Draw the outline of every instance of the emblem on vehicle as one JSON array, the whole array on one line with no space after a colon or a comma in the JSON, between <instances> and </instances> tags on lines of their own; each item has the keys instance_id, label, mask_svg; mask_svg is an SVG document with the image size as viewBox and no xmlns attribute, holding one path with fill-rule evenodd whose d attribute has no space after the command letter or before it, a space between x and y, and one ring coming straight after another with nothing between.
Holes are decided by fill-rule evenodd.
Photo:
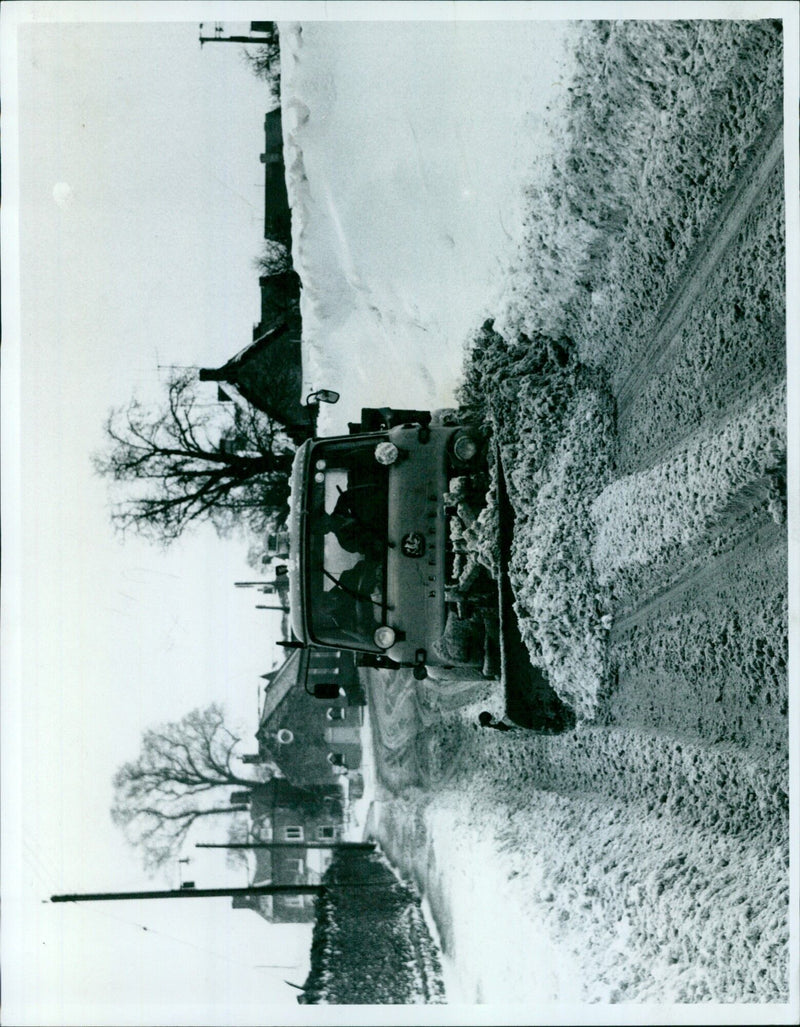
<instances>
[{"instance_id":1,"label":"emblem on vehicle","mask_svg":"<svg viewBox=\"0 0 800 1027\"><path fill-rule=\"evenodd\" d=\"M426 544L425 538L423 534L416 532L412 532L405 535L401 541L401 550L404 555L413 558L418 558L423 556L425 552Z\"/></svg>"}]
</instances>

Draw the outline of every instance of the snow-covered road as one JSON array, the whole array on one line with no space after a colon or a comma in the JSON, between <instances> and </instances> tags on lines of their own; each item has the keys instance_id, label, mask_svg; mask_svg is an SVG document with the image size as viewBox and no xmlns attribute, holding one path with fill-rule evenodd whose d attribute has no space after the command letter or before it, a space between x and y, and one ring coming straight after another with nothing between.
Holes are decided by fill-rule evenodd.
<instances>
[{"instance_id":1,"label":"snow-covered road","mask_svg":"<svg viewBox=\"0 0 800 1027\"><path fill-rule=\"evenodd\" d=\"M378 788L367 829L409 880L413 880L429 902L450 972L451 1001L537 1004L551 1001L568 1002L750 1001L768 991L776 998L783 993L785 974L788 827L785 760L731 746L706 746L647 731L584 725L560 736L539 736L523 729L502 733L477 728L477 714L483 707L502 714L503 698L498 684L487 683L471 700L432 721L423 684L385 672L371 672L369 686ZM387 692L409 695L403 710L418 709L417 717L405 724L406 746L384 750L381 721L389 709L382 699Z\"/></svg>"},{"instance_id":2,"label":"snow-covered road","mask_svg":"<svg viewBox=\"0 0 800 1027\"><path fill-rule=\"evenodd\" d=\"M579 713L577 729L555 736L479 730L480 709L503 715L505 698L497 683L443 688L404 673L368 672L377 789L366 829L429 903L446 954L451 1002L516 1004L543 1022L570 1019L570 1002L751 1003L776 1023L791 1018L789 958L789 824L784 181L779 157L782 45L776 23L727 21L587 23L576 37L530 25L403 29L321 24L286 27L283 72L287 163L294 222L294 260L303 281L304 344L310 384L341 389L344 401L321 427L339 427L363 405L448 405L460 383L465 342L493 314L467 365L467 382L500 444L516 521L510 570L522 636L555 690ZM702 1011L730 1021L730 1005Z\"/></svg>"}]
</instances>

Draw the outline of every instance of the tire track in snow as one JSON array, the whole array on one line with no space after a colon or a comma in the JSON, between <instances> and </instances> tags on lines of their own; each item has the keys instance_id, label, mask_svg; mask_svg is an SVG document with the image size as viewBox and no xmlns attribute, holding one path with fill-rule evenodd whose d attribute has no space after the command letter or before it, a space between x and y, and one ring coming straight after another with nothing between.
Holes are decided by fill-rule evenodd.
<instances>
[{"instance_id":1,"label":"tire track in snow","mask_svg":"<svg viewBox=\"0 0 800 1027\"><path fill-rule=\"evenodd\" d=\"M461 774L478 774L499 805L507 804L510 812L526 805L534 791L573 795L595 794L646 812L653 820L674 819L688 827L751 840L762 846L788 844L788 768L785 754L766 751L758 746L746 747L729 743L709 744L644 729L585 725L561 736L539 736L523 731L492 737L463 723L457 731L460 758L450 785L458 789Z\"/></svg>"},{"instance_id":2,"label":"tire track in snow","mask_svg":"<svg viewBox=\"0 0 800 1027\"><path fill-rule=\"evenodd\" d=\"M715 417L707 419L693 429L647 449L646 457L637 461L632 461L619 470L622 477L644 473L669 459L682 450L691 446L696 439L707 436L710 430L717 430L723 427L733 412L743 408L757 396L764 394L780 380L773 369L767 373L743 383L738 392ZM779 331L784 332L782 323Z\"/></svg>"},{"instance_id":3,"label":"tire track in snow","mask_svg":"<svg viewBox=\"0 0 800 1027\"><path fill-rule=\"evenodd\" d=\"M649 617L660 608L671 602L690 588L702 589L717 582L729 566L741 559L741 546L750 543L756 531L759 530L759 540L764 551L776 545L786 546L786 528L784 524L776 524L774 522L753 531L739 540L733 548L719 555L711 561L700 566L691 566L624 616L614 621L608 639L612 643L623 634Z\"/></svg>"},{"instance_id":4,"label":"tire track in snow","mask_svg":"<svg viewBox=\"0 0 800 1027\"><path fill-rule=\"evenodd\" d=\"M747 217L761 199L766 181L776 169L783 154L783 111L780 105L766 125L750 159L726 197L714 222L707 227L687 262L683 276L662 307L649 343L642 356L616 390L619 417L623 415L647 378L655 375L670 358L682 323L718 268L727 250L742 228Z\"/></svg>"}]
</instances>

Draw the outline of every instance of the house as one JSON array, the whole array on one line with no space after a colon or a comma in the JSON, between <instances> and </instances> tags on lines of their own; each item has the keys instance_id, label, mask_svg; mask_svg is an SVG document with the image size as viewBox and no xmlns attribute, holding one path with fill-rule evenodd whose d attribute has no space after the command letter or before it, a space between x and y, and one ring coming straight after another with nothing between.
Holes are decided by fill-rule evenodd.
<instances>
[{"instance_id":1,"label":"house","mask_svg":"<svg viewBox=\"0 0 800 1027\"><path fill-rule=\"evenodd\" d=\"M282 425L291 439L298 444L315 433L318 405L305 405L303 394L300 295L301 285L299 277L292 268L259 277L261 300L260 321L253 328L251 342L221 367L200 369L199 380L218 382L218 399L248 403ZM286 188L280 108L266 114L264 123L265 147L260 159L265 168L264 237L289 249L291 244L291 216Z\"/></svg>"},{"instance_id":2,"label":"house","mask_svg":"<svg viewBox=\"0 0 800 1027\"><path fill-rule=\"evenodd\" d=\"M342 793L336 784L303 789L295 786L285 779L274 778L250 789L248 793L233 793L238 807L246 797L250 812L252 837L254 841L292 843L290 848L253 849L254 867L251 884L318 884L333 857L334 849L308 848L308 842L317 845L329 842L333 845L343 837L343 810ZM233 908L250 908L272 922L306 922L314 920L314 896L289 894L283 895L253 896L236 896L233 900Z\"/></svg>"},{"instance_id":3,"label":"house","mask_svg":"<svg viewBox=\"0 0 800 1027\"><path fill-rule=\"evenodd\" d=\"M356 770L361 766L362 752L360 734L363 717L362 707L363 697L352 653L295 648L281 667L263 677L268 681L256 736L261 758L275 763L289 782L298 787L313 787L333 784L343 773ZM317 699L312 692L313 681L339 682L340 697L327 700Z\"/></svg>"},{"instance_id":4,"label":"house","mask_svg":"<svg viewBox=\"0 0 800 1027\"><path fill-rule=\"evenodd\" d=\"M265 148L260 158L265 170L264 237L285 242L291 239L291 220L285 174L281 113L280 107L265 114L264 128L265 136Z\"/></svg>"},{"instance_id":5,"label":"house","mask_svg":"<svg viewBox=\"0 0 800 1027\"><path fill-rule=\"evenodd\" d=\"M220 398L234 400L243 399L284 426L292 440L301 441L314 433L316 407L309 408L302 401L302 354L301 337L302 327L299 309L299 278L293 270L261 277L261 321L253 327L253 341L219 368L202 368L199 373L200 381L216 381L220 387Z\"/></svg>"}]
</instances>

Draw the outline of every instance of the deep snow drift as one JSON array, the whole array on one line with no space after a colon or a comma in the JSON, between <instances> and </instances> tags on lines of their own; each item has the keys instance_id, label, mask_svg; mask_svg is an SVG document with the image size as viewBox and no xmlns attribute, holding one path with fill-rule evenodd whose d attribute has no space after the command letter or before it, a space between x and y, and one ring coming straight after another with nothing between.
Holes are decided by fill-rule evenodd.
<instances>
[{"instance_id":1,"label":"deep snow drift","mask_svg":"<svg viewBox=\"0 0 800 1027\"><path fill-rule=\"evenodd\" d=\"M490 307L502 284L522 219L523 183L529 182L531 167L551 145L543 120L547 107L561 101L566 80L562 42L570 32L564 24L520 23L356 23L281 25L283 113L287 178L293 221L293 262L301 278L305 373L309 387L331 387L343 393L339 407L323 410L322 430L354 418L361 406L435 407L451 405L462 366L464 340Z\"/></svg>"},{"instance_id":2,"label":"deep snow drift","mask_svg":"<svg viewBox=\"0 0 800 1027\"><path fill-rule=\"evenodd\" d=\"M607 648L610 614L656 595L708 558L720 556L765 522L785 520L786 415L782 163L779 158L783 48L775 23L591 23L579 37L569 107L561 126L562 142L545 177L540 168L525 219L526 233L494 322L478 335L467 371L467 398L483 415L501 443L517 518L511 572L523 638L561 697L587 717L596 715L615 673ZM786 693L786 577L778 578L770 606L785 600L773 635L756 642L784 653L783 688L767 700L781 707ZM678 628L673 659L692 662ZM754 596L739 618L748 620L764 597ZM731 205L728 191L755 184ZM544 359L557 342L561 360Z\"/></svg>"}]
</instances>

